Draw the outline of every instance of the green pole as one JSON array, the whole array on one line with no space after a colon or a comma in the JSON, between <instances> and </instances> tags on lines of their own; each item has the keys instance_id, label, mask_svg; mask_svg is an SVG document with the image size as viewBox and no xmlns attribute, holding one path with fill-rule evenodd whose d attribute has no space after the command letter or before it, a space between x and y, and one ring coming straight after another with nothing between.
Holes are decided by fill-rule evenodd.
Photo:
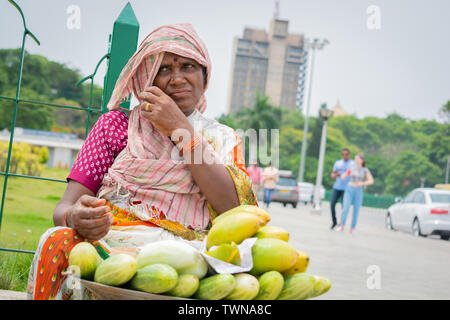
<instances>
[{"instance_id":1,"label":"green pole","mask_svg":"<svg viewBox=\"0 0 450 320\"><path fill-rule=\"evenodd\" d=\"M21 16L23 21L24 29L19 66L18 78L17 82L15 99L14 105L13 116L11 124L11 130L8 150L8 154L6 164L5 173L0 210L0 231L1 227L4 207L8 178L13 142L15 125L19 99L22 76L24 55L25 51L24 48L25 46L26 36L29 35L33 38L38 45L40 45L40 43L36 37L26 28L25 18L21 9L14 1L10 0L9 1L12 5L17 8Z\"/></svg>"},{"instance_id":2,"label":"green pole","mask_svg":"<svg viewBox=\"0 0 450 320\"><path fill-rule=\"evenodd\" d=\"M109 56L107 72L104 79L104 84L102 100L102 112L104 113L108 111L107 106L117 80L123 68L131 57L136 52L137 47L139 28L139 24L130 3L128 2L114 23L112 35L110 35L109 44ZM121 106L129 109L129 101L128 101L121 104Z\"/></svg>"}]
</instances>

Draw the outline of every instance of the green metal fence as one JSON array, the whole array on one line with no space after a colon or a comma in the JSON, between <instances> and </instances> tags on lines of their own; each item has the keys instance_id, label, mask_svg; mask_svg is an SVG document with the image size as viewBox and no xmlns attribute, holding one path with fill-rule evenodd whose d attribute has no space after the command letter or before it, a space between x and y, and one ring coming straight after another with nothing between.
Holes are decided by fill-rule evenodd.
<instances>
[{"instance_id":1,"label":"green metal fence","mask_svg":"<svg viewBox=\"0 0 450 320\"><path fill-rule=\"evenodd\" d=\"M387 209L390 206L395 203L395 196L381 195L381 196L370 194L365 193L363 199L363 206L368 207L383 209ZM325 194L325 201L330 201L331 198L332 190L327 190Z\"/></svg>"},{"instance_id":2,"label":"green metal fence","mask_svg":"<svg viewBox=\"0 0 450 320\"><path fill-rule=\"evenodd\" d=\"M28 175L14 174L9 172L14 135L14 131L16 124L16 117L19 105L23 103L31 103L36 105L87 111L87 116L85 134L86 138L89 131L90 118L92 113L97 114L107 112L106 106L112 93L112 90L123 67L135 51L137 47L139 25L130 3L126 5L115 22L113 27L113 31L109 38L109 44L108 53L103 56L99 61L92 74L79 81L76 85L80 85L85 81L90 80L90 92L88 108L73 106L63 105L39 101L29 100L20 98L20 93L26 40L29 35L39 46L40 43L36 36L27 28L24 14L19 5L14 0L7 0L20 12L24 27L20 56L15 98L0 96L0 100L14 101L14 105L6 166L5 172L0 172L0 175L4 177L3 189L0 207L0 233L4 212L4 208L8 179L9 176L50 181L61 183L68 183L64 180L38 177ZM107 69L104 81L104 88L101 106L96 107L92 106L92 101L94 78L100 65L104 60L108 60ZM0 248L0 251L7 251L34 254L34 251L16 249L12 248ZM120 104L124 107L129 108L129 101Z\"/></svg>"}]
</instances>

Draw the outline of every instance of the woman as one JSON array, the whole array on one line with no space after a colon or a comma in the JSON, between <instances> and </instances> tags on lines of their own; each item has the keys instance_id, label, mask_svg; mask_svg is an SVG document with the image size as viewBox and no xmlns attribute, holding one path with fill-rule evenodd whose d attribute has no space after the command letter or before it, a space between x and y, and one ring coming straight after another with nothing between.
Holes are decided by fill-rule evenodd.
<instances>
[{"instance_id":1,"label":"woman","mask_svg":"<svg viewBox=\"0 0 450 320\"><path fill-rule=\"evenodd\" d=\"M253 161L247 169L247 171L251 179L253 188L253 193L257 196L258 192L259 187L263 180L263 172L262 168L258 166L258 161Z\"/></svg>"},{"instance_id":2,"label":"woman","mask_svg":"<svg viewBox=\"0 0 450 320\"><path fill-rule=\"evenodd\" d=\"M353 213L350 233L353 233L356 226L359 210L362 204L363 198L363 187L374 184L373 178L369 170L366 166L363 154L360 153L355 156L355 166L345 172L341 177L343 181L350 175L350 180L345 190L343 198L343 210L341 216L341 221L337 231L343 231L348 213L351 205L353 205Z\"/></svg>"},{"instance_id":3,"label":"woman","mask_svg":"<svg viewBox=\"0 0 450 320\"><path fill-rule=\"evenodd\" d=\"M69 298L71 291L66 289L64 282L66 278L62 273L67 267L68 254L75 243L89 239L103 257L114 253L114 247L122 247L135 253L138 248L150 242L168 238L201 239L210 226L210 221L219 214L241 204L257 204L251 189L251 183L245 169L240 140L232 129L207 118L202 115L206 107L205 92L210 79L211 65L206 48L190 24L178 24L160 27L147 36L122 71L108 105L111 115L107 118L104 114L91 131L68 178L69 182L65 194L54 211L54 223L59 227L48 230L41 238L30 272L28 290L29 298L40 299ZM129 117L127 137L124 133L124 116L118 104L132 93L141 103L131 111L126 111Z\"/></svg>"}]
</instances>

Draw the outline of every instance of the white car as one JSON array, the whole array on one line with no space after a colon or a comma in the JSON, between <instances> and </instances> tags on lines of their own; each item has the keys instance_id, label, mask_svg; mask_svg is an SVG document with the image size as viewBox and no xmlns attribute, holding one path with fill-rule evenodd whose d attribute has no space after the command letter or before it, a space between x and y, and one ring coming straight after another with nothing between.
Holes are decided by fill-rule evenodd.
<instances>
[{"instance_id":1,"label":"white car","mask_svg":"<svg viewBox=\"0 0 450 320\"><path fill-rule=\"evenodd\" d=\"M299 184L298 182L299 192L299 200L300 202L304 202L306 204L311 203L313 202L314 190L315 187L314 184L305 182L300 182ZM325 198L325 188L322 186L320 194L321 201Z\"/></svg>"},{"instance_id":2,"label":"white car","mask_svg":"<svg viewBox=\"0 0 450 320\"><path fill-rule=\"evenodd\" d=\"M404 199L396 199L396 203L389 208L386 217L386 228L390 230L398 230L410 232L415 236L440 235L441 239L448 240L450 237L450 191L441 189L431 188L418 188L409 193Z\"/></svg>"}]
</instances>

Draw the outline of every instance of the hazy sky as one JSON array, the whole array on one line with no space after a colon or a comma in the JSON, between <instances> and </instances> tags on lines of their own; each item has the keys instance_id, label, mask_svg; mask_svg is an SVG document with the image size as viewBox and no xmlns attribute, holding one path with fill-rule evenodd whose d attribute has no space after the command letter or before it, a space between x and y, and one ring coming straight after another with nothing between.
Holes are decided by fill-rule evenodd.
<instances>
[{"instance_id":1,"label":"hazy sky","mask_svg":"<svg viewBox=\"0 0 450 320\"><path fill-rule=\"evenodd\" d=\"M280 18L290 20L289 31L293 33L304 33L306 37L328 38L330 45L317 53L310 113L315 115L321 102L326 102L333 107L339 99L344 109L361 117L369 115L382 116L393 111L414 119L437 119L439 109L450 97L450 0L280 0ZM130 1L140 24L139 41L159 25L172 23L191 22L207 46L213 63L211 83L207 92L208 104L207 115L215 117L225 112L229 82L233 36L242 36L244 26L268 29L274 12L275 0L229 0L225 1L207 0L170 0L164 1L136 0ZM41 40L41 46L37 46L29 37L26 46L27 50L79 69L84 77L94 70L97 61L107 52L107 41L114 21L127 2L120 0L52 0L17 0L25 13L28 28ZM0 48L19 47L23 30L21 19L16 9L7 1L3 0L0 4ZM70 5L78 5L81 13L81 29L68 29L66 24L69 15L66 11ZM380 9L380 30L369 29L366 21L371 17L366 11L373 4ZM104 65L98 72L97 83L103 85Z\"/></svg>"}]
</instances>

